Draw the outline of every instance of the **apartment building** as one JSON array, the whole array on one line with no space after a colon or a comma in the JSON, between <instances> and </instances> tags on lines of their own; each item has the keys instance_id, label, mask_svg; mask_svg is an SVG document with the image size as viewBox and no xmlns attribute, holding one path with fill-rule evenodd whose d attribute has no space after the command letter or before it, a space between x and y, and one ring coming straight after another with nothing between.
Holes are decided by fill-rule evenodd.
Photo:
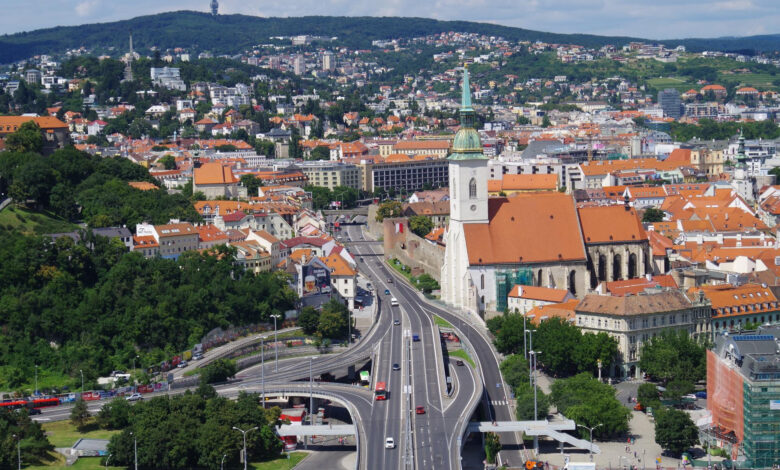
<instances>
[{"instance_id":1,"label":"apartment building","mask_svg":"<svg viewBox=\"0 0 780 470\"><path fill-rule=\"evenodd\" d=\"M189 222L173 222L165 225L152 225L147 223L143 223L136 225L136 237L152 237L158 246L158 255L164 258L170 258L177 259L183 252L199 249L199 234L195 227Z\"/></svg>"},{"instance_id":2,"label":"apartment building","mask_svg":"<svg viewBox=\"0 0 780 470\"><path fill-rule=\"evenodd\" d=\"M378 188L389 188L404 189L408 191L420 190L427 184L433 187L440 187L448 185L449 173L448 161L444 158L430 158L408 159L397 161L389 158L382 162L371 163L367 161L358 165L361 169L361 190L372 192Z\"/></svg>"},{"instance_id":3,"label":"apartment building","mask_svg":"<svg viewBox=\"0 0 780 470\"><path fill-rule=\"evenodd\" d=\"M337 162L321 161L314 161L312 162L305 162L299 165L301 170L308 179L309 184L314 186L325 187L331 190L338 186L344 186L357 189L361 189L361 171L357 166L349 164L345 164Z\"/></svg>"}]
</instances>

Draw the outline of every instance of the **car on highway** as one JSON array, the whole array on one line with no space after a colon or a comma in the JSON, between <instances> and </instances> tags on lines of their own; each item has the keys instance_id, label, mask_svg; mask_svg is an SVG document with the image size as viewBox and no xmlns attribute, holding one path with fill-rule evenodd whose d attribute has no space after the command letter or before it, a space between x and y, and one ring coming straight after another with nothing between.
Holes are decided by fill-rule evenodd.
<instances>
[{"instance_id":1,"label":"car on highway","mask_svg":"<svg viewBox=\"0 0 780 470\"><path fill-rule=\"evenodd\" d=\"M396 326L400 325L400 321L396 319L397 320L394 320L393 324Z\"/></svg>"},{"instance_id":2,"label":"car on highway","mask_svg":"<svg viewBox=\"0 0 780 470\"><path fill-rule=\"evenodd\" d=\"M142 395L139 393L134 393L126 397L126 400L131 402L138 401L143 399Z\"/></svg>"},{"instance_id":3,"label":"car on highway","mask_svg":"<svg viewBox=\"0 0 780 470\"><path fill-rule=\"evenodd\" d=\"M385 448L388 449L394 449L395 447L395 443L393 438L391 437L387 437L385 443Z\"/></svg>"},{"instance_id":4,"label":"car on highway","mask_svg":"<svg viewBox=\"0 0 780 470\"><path fill-rule=\"evenodd\" d=\"M400 369L400 365L398 363L394 363L392 366L392 370L395 371L399 371Z\"/></svg>"},{"instance_id":5,"label":"car on highway","mask_svg":"<svg viewBox=\"0 0 780 470\"><path fill-rule=\"evenodd\" d=\"M185 361L181 361L177 366L179 368L183 368L187 367L188 364L186 360Z\"/></svg>"},{"instance_id":6,"label":"car on highway","mask_svg":"<svg viewBox=\"0 0 780 470\"><path fill-rule=\"evenodd\" d=\"M464 366L464 362L461 360L456 360L456 365L459 366Z\"/></svg>"},{"instance_id":7,"label":"car on highway","mask_svg":"<svg viewBox=\"0 0 780 470\"><path fill-rule=\"evenodd\" d=\"M393 283L393 279L391 278L387 278L387 283L391 284Z\"/></svg>"},{"instance_id":8,"label":"car on highway","mask_svg":"<svg viewBox=\"0 0 780 470\"><path fill-rule=\"evenodd\" d=\"M389 289L385 289L384 293L386 294L384 295L390 295L390 293Z\"/></svg>"},{"instance_id":9,"label":"car on highway","mask_svg":"<svg viewBox=\"0 0 780 470\"><path fill-rule=\"evenodd\" d=\"M426 411L425 410L424 406L416 406L415 413L419 415L420 414L425 414Z\"/></svg>"},{"instance_id":10,"label":"car on highway","mask_svg":"<svg viewBox=\"0 0 780 470\"><path fill-rule=\"evenodd\" d=\"M391 299L391 306L398 306L399 304L398 300L394 297L392 298Z\"/></svg>"}]
</instances>

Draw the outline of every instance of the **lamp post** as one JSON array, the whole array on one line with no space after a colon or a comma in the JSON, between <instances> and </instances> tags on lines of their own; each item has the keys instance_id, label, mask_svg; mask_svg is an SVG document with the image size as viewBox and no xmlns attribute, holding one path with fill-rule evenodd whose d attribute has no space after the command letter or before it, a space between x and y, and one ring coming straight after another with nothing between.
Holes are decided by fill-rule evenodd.
<instances>
[{"instance_id":1,"label":"lamp post","mask_svg":"<svg viewBox=\"0 0 780 470\"><path fill-rule=\"evenodd\" d=\"M83 401L84 387L84 381L83 370L80 369L81 381L81 398Z\"/></svg>"},{"instance_id":2,"label":"lamp post","mask_svg":"<svg viewBox=\"0 0 780 470\"><path fill-rule=\"evenodd\" d=\"M134 470L138 470L137 448L137 436L133 433L135 432L131 432L130 435L132 435L134 440Z\"/></svg>"},{"instance_id":3,"label":"lamp post","mask_svg":"<svg viewBox=\"0 0 780 470\"><path fill-rule=\"evenodd\" d=\"M535 330L525 329L524 331L527 336L528 340L528 348L529 352L533 348L532 344L532 336ZM529 355L526 351L526 350L525 346L526 342L524 339L524 353L527 360L529 357Z\"/></svg>"},{"instance_id":4,"label":"lamp post","mask_svg":"<svg viewBox=\"0 0 780 470\"><path fill-rule=\"evenodd\" d=\"M36 363L35 368L35 391L34 395L37 396L38 394L38 366Z\"/></svg>"},{"instance_id":5,"label":"lamp post","mask_svg":"<svg viewBox=\"0 0 780 470\"><path fill-rule=\"evenodd\" d=\"M220 466L221 470L224 470L224 461L227 455L228 454L224 454L221 460L221 462Z\"/></svg>"},{"instance_id":6,"label":"lamp post","mask_svg":"<svg viewBox=\"0 0 780 470\"><path fill-rule=\"evenodd\" d=\"M278 314L274 314L270 316L274 319L274 327L275 349L275 372L278 372L278 347L277 324L277 318L281 317L282 316Z\"/></svg>"},{"instance_id":7,"label":"lamp post","mask_svg":"<svg viewBox=\"0 0 780 470\"><path fill-rule=\"evenodd\" d=\"M583 425L578 424L577 426L589 430L590 434L590 459L592 462L593 456L593 445L592 447L593 439L593 430L594 430L600 426L602 426L602 422L592 427L590 427Z\"/></svg>"},{"instance_id":8,"label":"lamp post","mask_svg":"<svg viewBox=\"0 0 780 470\"><path fill-rule=\"evenodd\" d=\"M265 408L265 399L264 376L264 341L261 337L261 386L262 400L263 408Z\"/></svg>"},{"instance_id":9,"label":"lamp post","mask_svg":"<svg viewBox=\"0 0 780 470\"><path fill-rule=\"evenodd\" d=\"M234 425L232 429L236 430L242 433L243 437L243 454L244 466L244 470L247 470L248 458L247 459L246 446L246 435L247 433L258 429L257 427L254 427L245 431L235 426Z\"/></svg>"},{"instance_id":10,"label":"lamp post","mask_svg":"<svg viewBox=\"0 0 780 470\"><path fill-rule=\"evenodd\" d=\"M21 470L21 461L20 446L21 436L14 433L13 437L17 439L17 452L18 464L17 466L18 470Z\"/></svg>"},{"instance_id":11,"label":"lamp post","mask_svg":"<svg viewBox=\"0 0 780 470\"><path fill-rule=\"evenodd\" d=\"M106 470L108 469L108 463L112 455L113 454L109 454L105 462L105 466Z\"/></svg>"},{"instance_id":12,"label":"lamp post","mask_svg":"<svg viewBox=\"0 0 780 470\"><path fill-rule=\"evenodd\" d=\"M534 420L538 420L537 401L536 371L537 361L537 357L542 351L538 351L530 350L529 353L531 359L532 379L532 385L534 392Z\"/></svg>"}]
</instances>

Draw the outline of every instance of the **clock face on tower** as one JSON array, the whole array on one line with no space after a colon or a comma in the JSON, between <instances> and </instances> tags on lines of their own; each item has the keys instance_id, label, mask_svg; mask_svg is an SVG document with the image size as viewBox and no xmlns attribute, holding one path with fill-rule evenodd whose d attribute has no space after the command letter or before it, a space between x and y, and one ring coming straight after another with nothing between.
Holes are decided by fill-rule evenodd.
<instances>
[{"instance_id":1,"label":"clock face on tower","mask_svg":"<svg viewBox=\"0 0 780 470\"><path fill-rule=\"evenodd\" d=\"M475 212L477 208L477 206L475 205L471 205L470 210L473 212Z\"/></svg>"}]
</instances>

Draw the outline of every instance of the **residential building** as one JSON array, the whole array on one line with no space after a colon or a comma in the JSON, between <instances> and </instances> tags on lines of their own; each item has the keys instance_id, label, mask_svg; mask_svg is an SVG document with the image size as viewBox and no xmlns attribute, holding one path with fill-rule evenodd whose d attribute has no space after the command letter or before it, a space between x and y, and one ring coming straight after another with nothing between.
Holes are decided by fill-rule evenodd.
<instances>
[{"instance_id":1,"label":"residential building","mask_svg":"<svg viewBox=\"0 0 780 470\"><path fill-rule=\"evenodd\" d=\"M325 52L322 57L322 68L324 71L331 72L335 70L336 66L335 58L333 53L329 52Z\"/></svg>"},{"instance_id":2,"label":"residential building","mask_svg":"<svg viewBox=\"0 0 780 470\"><path fill-rule=\"evenodd\" d=\"M585 333L607 333L618 341L619 360L607 374L611 376L637 378L642 377L639 365L642 345L652 338L667 330L685 331L691 335L705 335L709 332L710 322L710 308L707 300L697 297L693 302L678 290L665 290L665 291L620 297L590 294L586 296L576 307L576 325Z\"/></svg>"},{"instance_id":3,"label":"residential building","mask_svg":"<svg viewBox=\"0 0 780 470\"><path fill-rule=\"evenodd\" d=\"M432 155L441 158L447 157L451 145L449 140L402 140L395 143L393 147L393 153L399 153L409 155Z\"/></svg>"},{"instance_id":4,"label":"residential building","mask_svg":"<svg viewBox=\"0 0 780 470\"><path fill-rule=\"evenodd\" d=\"M525 315L536 307L541 306L566 302L575 298L568 290L540 287L520 285L518 284L513 287L508 296L508 305L509 311Z\"/></svg>"},{"instance_id":5,"label":"residential building","mask_svg":"<svg viewBox=\"0 0 780 470\"><path fill-rule=\"evenodd\" d=\"M765 285L755 284L747 284L736 286L729 284L721 284L717 285L706 285L689 288L689 296L696 295L703 295L711 304L712 329L715 333L736 332L747 329L752 325L775 324L780 323L780 306L774 292Z\"/></svg>"},{"instance_id":6,"label":"residential building","mask_svg":"<svg viewBox=\"0 0 780 470\"><path fill-rule=\"evenodd\" d=\"M232 170L231 166L218 162L208 162L193 170L193 193L198 192L202 192L208 199L223 198L233 198L239 196L239 180L235 176Z\"/></svg>"},{"instance_id":7,"label":"residential building","mask_svg":"<svg viewBox=\"0 0 780 470\"><path fill-rule=\"evenodd\" d=\"M707 408L711 415L711 424L700 432L700 439L710 447L723 448L738 468L772 468L780 459L780 377L780 353L777 348L780 343L780 327L760 327L756 332L717 335L713 349L707 351Z\"/></svg>"},{"instance_id":8,"label":"residential building","mask_svg":"<svg viewBox=\"0 0 780 470\"><path fill-rule=\"evenodd\" d=\"M296 55L293 61L293 68L295 75L301 75L305 74L306 70L306 66L305 59L303 55Z\"/></svg>"},{"instance_id":9,"label":"residential building","mask_svg":"<svg viewBox=\"0 0 780 470\"><path fill-rule=\"evenodd\" d=\"M43 145L42 154L47 155L53 153L55 150L64 148L70 143L69 130L68 125L55 117L47 116L40 117L22 116L0 116L0 139L4 139L7 135L17 131L25 122L32 121L40 127L43 138Z\"/></svg>"},{"instance_id":10,"label":"residential building","mask_svg":"<svg viewBox=\"0 0 780 470\"><path fill-rule=\"evenodd\" d=\"M505 174L499 179L494 179L488 180L488 192L490 196L508 196L519 193L546 191L554 191L558 189L558 178L556 174Z\"/></svg>"},{"instance_id":11,"label":"residential building","mask_svg":"<svg viewBox=\"0 0 780 470\"><path fill-rule=\"evenodd\" d=\"M679 91L673 88L668 88L658 92L658 102L663 111L663 115L666 117L670 117L674 119L679 119L682 114L682 108L680 95Z\"/></svg>"},{"instance_id":12,"label":"residential building","mask_svg":"<svg viewBox=\"0 0 780 470\"><path fill-rule=\"evenodd\" d=\"M182 91L186 91L186 85L180 77L180 68L164 67L159 68L153 67L150 70L150 75L153 85L173 90Z\"/></svg>"},{"instance_id":13,"label":"residential building","mask_svg":"<svg viewBox=\"0 0 780 470\"><path fill-rule=\"evenodd\" d=\"M341 255L333 253L331 255L321 259L330 270L330 278L331 284L334 290L342 299L346 306L350 309L355 308L356 282L357 273Z\"/></svg>"},{"instance_id":14,"label":"residential building","mask_svg":"<svg viewBox=\"0 0 780 470\"><path fill-rule=\"evenodd\" d=\"M338 186L344 186L356 189L361 189L361 169L354 165L337 162L323 161L311 161L309 162L304 162L298 165L301 170L308 179L308 183L314 186L325 187L331 190Z\"/></svg>"},{"instance_id":15,"label":"residential building","mask_svg":"<svg viewBox=\"0 0 780 470\"><path fill-rule=\"evenodd\" d=\"M195 227L189 222L170 222L172 223L161 225L152 225L147 223L143 223L136 225L136 237L152 237L159 247L159 255L164 258L171 258L176 259L184 252L199 249L199 234Z\"/></svg>"},{"instance_id":16,"label":"residential building","mask_svg":"<svg viewBox=\"0 0 780 470\"><path fill-rule=\"evenodd\" d=\"M240 264L247 270L255 273L272 271L273 266L271 254L264 250L262 246L257 241L251 240L245 240L243 241L235 241L229 244L236 249L236 261Z\"/></svg>"}]
</instances>

